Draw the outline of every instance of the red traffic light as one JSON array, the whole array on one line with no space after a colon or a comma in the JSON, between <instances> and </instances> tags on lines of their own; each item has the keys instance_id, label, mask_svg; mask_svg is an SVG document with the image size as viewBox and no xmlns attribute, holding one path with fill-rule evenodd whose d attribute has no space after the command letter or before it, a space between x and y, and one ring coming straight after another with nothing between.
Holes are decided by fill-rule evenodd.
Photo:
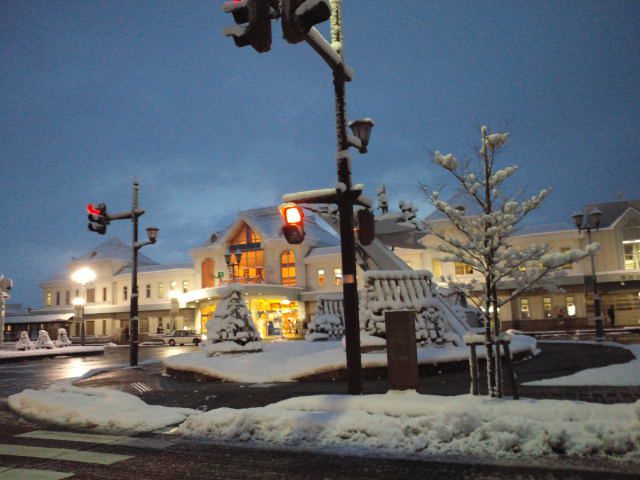
<instances>
[{"instance_id":1,"label":"red traffic light","mask_svg":"<svg viewBox=\"0 0 640 480\"><path fill-rule=\"evenodd\" d=\"M102 215L103 212L99 209L90 204L87 205L87 210L88 214L98 215Z\"/></svg>"},{"instance_id":2,"label":"red traffic light","mask_svg":"<svg viewBox=\"0 0 640 480\"><path fill-rule=\"evenodd\" d=\"M301 207L293 203L286 203L279 206L280 213L284 221L284 225L282 227L282 233L289 244L299 244L303 242L305 237L304 224L304 213Z\"/></svg>"}]
</instances>

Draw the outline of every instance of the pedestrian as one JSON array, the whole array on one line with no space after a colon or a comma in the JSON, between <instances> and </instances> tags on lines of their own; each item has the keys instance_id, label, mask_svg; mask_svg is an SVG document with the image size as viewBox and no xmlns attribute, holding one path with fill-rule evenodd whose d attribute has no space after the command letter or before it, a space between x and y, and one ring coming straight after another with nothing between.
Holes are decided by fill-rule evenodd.
<instances>
[{"instance_id":1,"label":"pedestrian","mask_svg":"<svg viewBox=\"0 0 640 480\"><path fill-rule=\"evenodd\" d=\"M613 305L611 305L608 309L607 311L610 321L612 327L615 327L615 309Z\"/></svg>"}]
</instances>

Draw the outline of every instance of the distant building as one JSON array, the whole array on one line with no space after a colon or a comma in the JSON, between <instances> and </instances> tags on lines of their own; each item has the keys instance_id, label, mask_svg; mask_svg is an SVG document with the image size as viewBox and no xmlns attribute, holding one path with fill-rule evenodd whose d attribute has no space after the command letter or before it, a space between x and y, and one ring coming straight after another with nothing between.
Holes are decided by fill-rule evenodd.
<instances>
[{"instance_id":1,"label":"distant building","mask_svg":"<svg viewBox=\"0 0 640 480\"><path fill-rule=\"evenodd\" d=\"M245 285L246 300L262 335L277 334L294 337L301 334L307 321L315 314L318 295L342 292L342 278L339 239L308 211L305 217L306 239L301 245L288 245L280 233L281 221L276 207L239 212L236 222L224 231L212 234L205 243L188 251L193 261L182 264L158 264L147 256L139 255L139 322L141 341L172 329L190 329L202 331L217 305L219 287L235 279ZM130 271L130 246L116 238L111 238L87 253L70 261L63 273L42 283L43 307L19 318L33 330L47 326L67 325L76 338L79 334L79 325L74 314L73 298L84 295L85 299L86 336L124 341L129 333ZM593 240L601 243L603 248L595 256L597 278L600 289L604 314L610 305L615 307L617 326L638 326L640 318L640 201L620 202L597 204L603 214L599 232L592 231ZM573 329L593 326L593 306L590 261L586 259L567 268L565 277L561 279L562 293L533 292L519 295L501 309L500 315L505 328L512 327L524 330ZM457 279L469 279L477 275L470 266L442 261L443 255L435 249L438 240L428 233L412 248L396 248L394 252L412 268L431 270L436 279L451 276ZM587 245L586 236L568 222L560 224L525 226L513 238L514 246L545 242L558 252ZM70 274L81 266L90 266L98 275L94 283L87 285L83 295L82 287L70 281ZM425 228L446 226L447 220L435 213L424 219ZM242 253L239 265L227 267L224 255ZM508 295L514 286L506 282L501 285L500 296ZM17 334L18 323L8 322L8 328Z\"/></svg>"}]
</instances>

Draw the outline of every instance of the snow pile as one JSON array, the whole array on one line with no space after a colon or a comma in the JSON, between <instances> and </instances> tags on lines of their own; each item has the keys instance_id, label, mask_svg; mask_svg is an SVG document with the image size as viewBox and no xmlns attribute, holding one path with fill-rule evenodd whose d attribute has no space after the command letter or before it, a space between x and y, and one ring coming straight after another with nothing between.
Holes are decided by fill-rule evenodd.
<instances>
[{"instance_id":1,"label":"snow pile","mask_svg":"<svg viewBox=\"0 0 640 480\"><path fill-rule=\"evenodd\" d=\"M55 343L56 347L67 347L71 345L72 343L68 336L66 329L62 328L59 328L58 332L58 336L56 341Z\"/></svg>"},{"instance_id":2,"label":"snow pile","mask_svg":"<svg viewBox=\"0 0 640 480\"><path fill-rule=\"evenodd\" d=\"M353 396L325 395L293 398L264 407L240 410L220 408L186 420L178 429L183 435L212 437L219 441L235 441L274 445L282 447L319 449L346 454L392 455L427 458L436 455L462 455L479 457L551 457L560 455L597 457L616 456L640 463L640 403L605 405L553 400L500 400L469 396L448 397L420 395L413 392L390 392L383 395Z\"/></svg>"},{"instance_id":3,"label":"snow pile","mask_svg":"<svg viewBox=\"0 0 640 480\"><path fill-rule=\"evenodd\" d=\"M104 348L101 346L70 346L63 349L37 349L12 351L4 350L0 350L0 360L25 359L50 357L99 353L104 353Z\"/></svg>"},{"instance_id":4,"label":"snow pile","mask_svg":"<svg viewBox=\"0 0 640 480\"><path fill-rule=\"evenodd\" d=\"M222 298L219 302L212 319L208 321L206 325L208 341L204 346L205 351L210 355L218 353L243 352L254 352L262 350L261 338L256 328L251 314L243 298L243 288L238 285L231 285L220 292Z\"/></svg>"},{"instance_id":5,"label":"snow pile","mask_svg":"<svg viewBox=\"0 0 640 480\"><path fill-rule=\"evenodd\" d=\"M44 349L42 348L50 349L54 349L54 343L50 338L48 332L45 330L40 330L38 338L35 344L35 349Z\"/></svg>"},{"instance_id":6,"label":"snow pile","mask_svg":"<svg viewBox=\"0 0 640 480\"><path fill-rule=\"evenodd\" d=\"M344 333L344 317L342 296L318 296L318 309L315 317L308 325L308 332L304 338L308 341L326 340L331 338L338 339L342 337Z\"/></svg>"},{"instance_id":7,"label":"snow pile","mask_svg":"<svg viewBox=\"0 0 640 480\"><path fill-rule=\"evenodd\" d=\"M525 385L538 386L640 386L640 345L626 345L614 344L617 346L623 346L631 351L634 355L636 359L624 364L618 364L602 367L583 370L571 375L567 376L535 381L525 383Z\"/></svg>"},{"instance_id":8,"label":"snow pile","mask_svg":"<svg viewBox=\"0 0 640 480\"><path fill-rule=\"evenodd\" d=\"M191 415L196 415L202 413L196 410L184 408L173 408L153 405L149 405L137 397L120 391L103 388L80 388L65 384L55 384L44 390L25 390L8 398L9 406L18 413L22 415L66 427L91 428L106 432L123 431L148 432L179 423Z\"/></svg>"},{"instance_id":9,"label":"snow pile","mask_svg":"<svg viewBox=\"0 0 640 480\"><path fill-rule=\"evenodd\" d=\"M346 354L341 344L337 342L285 342L264 343L263 351L250 355L229 355L211 356L201 349L196 352L174 355L163 360L164 365L171 369L198 373L226 381L249 383L264 383L293 381L312 375L337 371L346 369ZM418 364L434 364L457 361L467 361L469 356L469 347L447 345L436 348L432 347L417 348ZM533 354L537 353L535 338L524 336L512 336L511 351L515 354L526 352ZM371 368L386 367L387 363L386 351L361 354L363 368ZM362 345L384 345L385 340L378 337L369 338L361 334ZM478 358L485 358L485 347L480 345L477 349Z\"/></svg>"}]
</instances>

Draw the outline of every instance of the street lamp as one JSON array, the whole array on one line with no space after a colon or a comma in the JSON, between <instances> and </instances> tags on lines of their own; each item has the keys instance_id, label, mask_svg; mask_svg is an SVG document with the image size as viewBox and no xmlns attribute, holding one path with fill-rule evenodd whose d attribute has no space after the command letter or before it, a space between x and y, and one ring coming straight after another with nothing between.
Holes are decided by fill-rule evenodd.
<instances>
[{"instance_id":1,"label":"street lamp","mask_svg":"<svg viewBox=\"0 0 640 480\"><path fill-rule=\"evenodd\" d=\"M180 292L174 289L169 291L170 307L170 316L171 332L175 331L176 327L175 323L176 317L179 311L179 300Z\"/></svg>"},{"instance_id":2,"label":"street lamp","mask_svg":"<svg viewBox=\"0 0 640 480\"><path fill-rule=\"evenodd\" d=\"M359 153L363 154L367 152L367 148L369 141L371 130L375 124L370 118L361 119L352 121L348 124L354 135L359 141L360 145L354 145L359 149Z\"/></svg>"},{"instance_id":3,"label":"street lamp","mask_svg":"<svg viewBox=\"0 0 640 480\"><path fill-rule=\"evenodd\" d=\"M84 306L86 302L86 284L93 282L96 277L96 273L90 268L85 266L78 269L71 275L71 280L82 285L82 295L74 300L74 305L79 306L80 318L80 327L81 345L84 346L85 342L85 333L84 310Z\"/></svg>"},{"instance_id":4,"label":"street lamp","mask_svg":"<svg viewBox=\"0 0 640 480\"><path fill-rule=\"evenodd\" d=\"M224 255L226 265L232 269L232 283L236 283L235 267L240 265L241 260L242 256L242 252L237 248L233 255L231 253L228 249Z\"/></svg>"},{"instance_id":5,"label":"street lamp","mask_svg":"<svg viewBox=\"0 0 640 480\"><path fill-rule=\"evenodd\" d=\"M598 232L601 221L602 212L596 207L589 210L586 216L580 212L572 214L575 224L579 231L586 230L589 244L592 244L591 235L591 229L594 228ZM601 302L597 282L594 255L590 256L593 284L593 290L595 318L596 341L604 341L604 332L603 321L601 311Z\"/></svg>"}]
</instances>

